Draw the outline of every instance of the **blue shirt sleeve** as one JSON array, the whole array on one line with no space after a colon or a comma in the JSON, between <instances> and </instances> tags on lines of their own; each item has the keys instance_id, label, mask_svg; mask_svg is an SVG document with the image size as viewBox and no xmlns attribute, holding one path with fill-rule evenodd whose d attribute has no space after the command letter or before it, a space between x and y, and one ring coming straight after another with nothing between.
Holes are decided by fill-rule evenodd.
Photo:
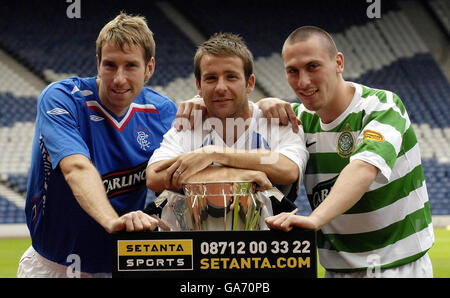
<instances>
[{"instance_id":1,"label":"blue shirt sleeve","mask_svg":"<svg viewBox=\"0 0 450 298\"><path fill-rule=\"evenodd\" d=\"M172 100L168 99L160 108L160 120L163 126L166 130L166 131L170 130L175 119L176 114L177 110L177 106L175 104Z\"/></svg>"},{"instance_id":2,"label":"blue shirt sleeve","mask_svg":"<svg viewBox=\"0 0 450 298\"><path fill-rule=\"evenodd\" d=\"M82 108L85 105L81 104L82 99L78 92L71 93L75 85L71 83L55 83L46 88L39 97L38 106L38 119L40 119L39 127L44 144L51 158L53 170L55 169L63 158L74 154L81 154L90 159L90 155L88 147L80 132L80 114L83 113Z\"/></svg>"}]
</instances>

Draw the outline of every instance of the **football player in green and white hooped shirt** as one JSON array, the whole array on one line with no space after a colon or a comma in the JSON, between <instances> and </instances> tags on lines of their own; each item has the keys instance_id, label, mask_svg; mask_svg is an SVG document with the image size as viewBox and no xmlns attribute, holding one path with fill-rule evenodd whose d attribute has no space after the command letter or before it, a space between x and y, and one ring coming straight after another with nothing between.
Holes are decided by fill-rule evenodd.
<instances>
[{"instance_id":1,"label":"football player in green and white hooped shirt","mask_svg":"<svg viewBox=\"0 0 450 298\"><path fill-rule=\"evenodd\" d=\"M330 35L320 28L308 26L296 29L286 40L282 51L288 82L303 104L292 105L275 98L262 99L258 104L267 117L278 117L283 124L290 121L296 124L296 113L301 121L305 132L307 148L310 154L304 180L307 193L313 211L308 217L283 213L266 219L267 224L273 228L289 230L294 226L318 230L318 246L320 262L326 270L325 277L433 277L432 266L427 252L434 242L434 237L430 209L418 143L414 131L403 103L397 95L389 91L378 90L343 80L344 60L343 54L338 52Z\"/></svg>"}]
</instances>

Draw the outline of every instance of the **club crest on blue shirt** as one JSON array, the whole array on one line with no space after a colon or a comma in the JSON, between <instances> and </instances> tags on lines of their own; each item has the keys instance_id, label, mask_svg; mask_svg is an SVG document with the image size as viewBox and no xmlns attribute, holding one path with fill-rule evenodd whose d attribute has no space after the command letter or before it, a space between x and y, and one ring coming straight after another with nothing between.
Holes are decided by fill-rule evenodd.
<instances>
[{"instance_id":1,"label":"club crest on blue shirt","mask_svg":"<svg viewBox=\"0 0 450 298\"><path fill-rule=\"evenodd\" d=\"M151 144L149 140L149 136L151 136L151 134L148 130L147 128L143 128L142 126L139 126L138 129L135 129L133 134L136 139L137 143L139 144L142 150L147 151L149 148Z\"/></svg>"}]
</instances>

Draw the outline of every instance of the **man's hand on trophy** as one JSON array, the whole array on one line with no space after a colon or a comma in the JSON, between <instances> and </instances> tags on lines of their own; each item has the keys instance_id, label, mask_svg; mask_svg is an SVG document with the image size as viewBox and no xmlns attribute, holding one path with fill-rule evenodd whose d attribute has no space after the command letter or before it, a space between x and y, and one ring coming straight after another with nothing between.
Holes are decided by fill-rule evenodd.
<instances>
[{"instance_id":1,"label":"man's hand on trophy","mask_svg":"<svg viewBox=\"0 0 450 298\"><path fill-rule=\"evenodd\" d=\"M176 119L174 123L174 127L179 131L184 131L190 129L192 129L198 125L202 125L203 120L205 117L207 110L203 100L198 94L196 96L189 100L180 103L178 110L176 114Z\"/></svg>"},{"instance_id":2,"label":"man's hand on trophy","mask_svg":"<svg viewBox=\"0 0 450 298\"><path fill-rule=\"evenodd\" d=\"M293 227L297 227L307 229L316 230L316 231L320 229L320 225L318 225L316 218L312 216L306 216L296 215L292 213L283 212L275 216L267 217L265 221L268 227L272 229L279 229L287 232L293 229Z\"/></svg>"},{"instance_id":3,"label":"man's hand on trophy","mask_svg":"<svg viewBox=\"0 0 450 298\"><path fill-rule=\"evenodd\" d=\"M166 189L181 189L183 183L186 183L188 178L197 173L203 170L211 165L212 161L209 157L209 155L204 152L198 151L193 151L162 162L155 168L155 172L159 172L166 169L165 183Z\"/></svg>"},{"instance_id":4,"label":"man's hand on trophy","mask_svg":"<svg viewBox=\"0 0 450 298\"><path fill-rule=\"evenodd\" d=\"M272 186L272 184L265 173L261 171L245 169L222 166L210 166L203 171L198 175L194 175L189 178L187 182L201 182L224 181L230 181L253 182L257 184L256 189L260 191L270 189Z\"/></svg>"},{"instance_id":5,"label":"man's hand on trophy","mask_svg":"<svg viewBox=\"0 0 450 298\"><path fill-rule=\"evenodd\" d=\"M261 171L248 170L244 170L244 176L241 181L251 181L256 183L257 185L256 190L261 191L269 189L272 187L272 184L265 173Z\"/></svg>"},{"instance_id":6,"label":"man's hand on trophy","mask_svg":"<svg viewBox=\"0 0 450 298\"><path fill-rule=\"evenodd\" d=\"M148 230L154 230L159 224L159 220L152 217L147 214L141 211L134 211L125 214L121 216L110 221L110 222L107 226L106 230L110 233L118 231L126 230L128 232L132 232Z\"/></svg>"}]
</instances>

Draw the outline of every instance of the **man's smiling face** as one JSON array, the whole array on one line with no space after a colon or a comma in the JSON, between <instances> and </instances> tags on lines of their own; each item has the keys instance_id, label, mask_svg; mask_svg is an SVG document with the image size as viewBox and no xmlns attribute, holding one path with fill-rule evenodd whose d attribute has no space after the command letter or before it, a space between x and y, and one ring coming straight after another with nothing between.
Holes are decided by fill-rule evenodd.
<instances>
[{"instance_id":1,"label":"man's smiling face","mask_svg":"<svg viewBox=\"0 0 450 298\"><path fill-rule=\"evenodd\" d=\"M140 46L134 45L126 45L122 50L118 45L107 43L102 47L102 57L98 64L99 83L98 81L100 101L117 116L122 116L127 110L130 105L141 92L145 83L151 76L154 70L154 61L153 57L147 64L144 60L143 51Z\"/></svg>"}]
</instances>

